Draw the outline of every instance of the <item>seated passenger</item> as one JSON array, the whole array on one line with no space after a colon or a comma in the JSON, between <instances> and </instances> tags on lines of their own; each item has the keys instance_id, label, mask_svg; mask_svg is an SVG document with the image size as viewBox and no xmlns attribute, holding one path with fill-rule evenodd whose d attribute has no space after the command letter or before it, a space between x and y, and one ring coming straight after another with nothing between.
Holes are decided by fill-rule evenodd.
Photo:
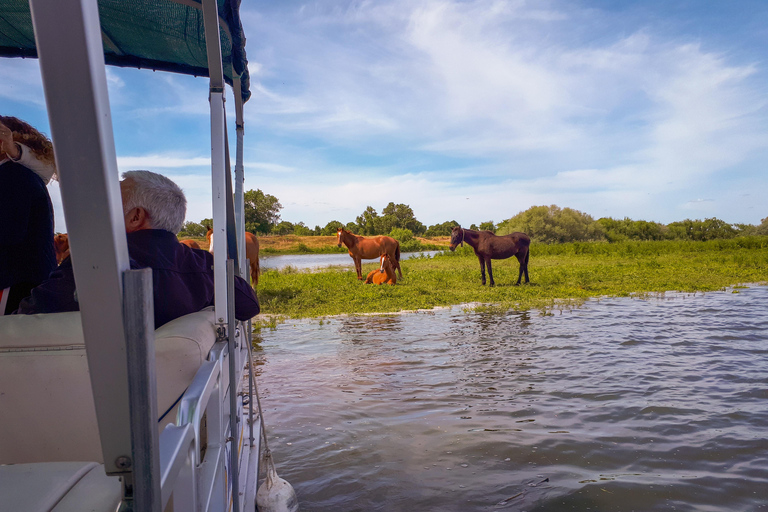
<instances>
[{"instance_id":1,"label":"seated passenger","mask_svg":"<svg viewBox=\"0 0 768 512\"><path fill-rule=\"evenodd\" d=\"M52 143L47 137L28 124L14 117L0 116L0 218L4 219L0 230L0 315L12 312L19 306L19 302L30 293L31 289L40 284L56 266L56 262L52 238L54 223L53 209L46 185L55 174L55 169Z\"/></svg>"},{"instance_id":2,"label":"seated passenger","mask_svg":"<svg viewBox=\"0 0 768 512\"><path fill-rule=\"evenodd\" d=\"M214 304L213 256L205 251L190 248L178 241L176 234L181 228L186 214L186 199L181 189L170 179L149 171L130 171L123 174L123 179L120 183L131 268L152 268L155 328L183 315L197 311ZM71 259L67 257L42 285L32 290L31 296L23 300L16 314L30 314L79 310ZM246 280L235 277L235 318L246 321L260 312L259 302Z\"/></svg>"}]
</instances>

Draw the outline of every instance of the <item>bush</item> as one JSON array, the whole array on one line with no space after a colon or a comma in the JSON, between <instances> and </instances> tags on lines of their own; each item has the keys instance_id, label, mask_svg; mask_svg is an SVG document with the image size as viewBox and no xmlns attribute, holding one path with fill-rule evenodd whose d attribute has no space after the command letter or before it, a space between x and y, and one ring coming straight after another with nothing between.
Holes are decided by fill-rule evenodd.
<instances>
[{"instance_id":1,"label":"bush","mask_svg":"<svg viewBox=\"0 0 768 512\"><path fill-rule=\"evenodd\" d=\"M525 233L538 243L561 243L581 241L596 241L605 240L605 234L603 228L588 214L569 208L561 208L555 205L549 206L534 206L501 223L496 231L499 236L515 232L521 232Z\"/></svg>"},{"instance_id":2,"label":"bush","mask_svg":"<svg viewBox=\"0 0 768 512\"><path fill-rule=\"evenodd\" d=\"M390 233L389 236L393 238L401 243L401 245L414 239L413 234L411 230L403 228L393 228Z\"/></svg>"}]
</instances>

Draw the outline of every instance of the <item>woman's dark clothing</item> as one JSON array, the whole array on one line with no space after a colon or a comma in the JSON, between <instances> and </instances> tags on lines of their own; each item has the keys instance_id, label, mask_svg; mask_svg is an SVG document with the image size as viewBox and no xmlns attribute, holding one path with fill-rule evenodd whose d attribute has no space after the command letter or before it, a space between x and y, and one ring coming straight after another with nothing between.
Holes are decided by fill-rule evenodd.
<instances>
[{"instance_id":1,"label":"woman's dark clothing","mask_svg":"<svg viewBox=\"0 0 768 512\"><path fill-rule=\"evenodd\" d=\"M13 312L18 306L21 299L28 294L29 290L43 282L56 267L56 259L53 241L54 220L52 203L46 187L42 179L29 169L13 161L6 161L0 165L0 246L0 289L11 287L5 313Z\"/></svg>"}]
</instances>

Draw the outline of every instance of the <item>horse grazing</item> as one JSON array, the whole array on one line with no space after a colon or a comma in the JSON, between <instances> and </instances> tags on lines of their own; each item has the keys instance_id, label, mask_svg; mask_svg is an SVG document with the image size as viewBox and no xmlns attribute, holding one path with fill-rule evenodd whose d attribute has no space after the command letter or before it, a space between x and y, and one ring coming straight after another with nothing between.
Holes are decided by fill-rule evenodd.
<instances>
[{"instance_id":1,"label":"horse grazing","mask_svg":"<svg viewBox=\"0 0 768 512\"><path fill-rule=\"evenodd\" d=\"M56 256L57 264L61 264L64 259L70 255L70 251L68 239L68 234L58 234L54 236L54 247Z\"/></svg>"},{"instance_id":2,"label":"horse grazing","mask_svg":"<svg viewBox=\"0 0 768 512\"><path fill-rule=\"evenodd\" d=\"M250 269L251 283L254 288L258 285L258 281L260 272L259 255L259 243L256 236L249 232L245 232L245 256L250 262ZM209 227L206 235L209 245L209 252L213 255L213 230Z\"/></svg>"},{"instance_id":3,"label":"horse grazing","mask_svg":"<svg viewBox=\"0 0 768 512\"><path fill-rule=\"evenodd\" d=\"M343 244L348 248L349 254L353 259L358 279L362 281L361 262L362 259L374 259L386 254L390 256L393 267L398 271L400 279L402 279L402 271L400 265L400 245L398 241L388 236L380 236L369 238L356 235L341 227L337 229L337 244L339 248Z\"/></svg>"},{"instance_id":4,"label":"horse grazing","mask_svg":"<svg viewBox=\"0 0 768 512\"><path fill-rule=\"evenodd\" d=\"M186 245L191 248L194 249L202 250L201 246L194 240L190 239L183 239L185 240L180 240L180 243Z\"/></svg>"},{"instance_id":5,"label":"horse grazing","mask_svg":"<svg viewBox=\"0 0 768 512\"><path fill-rule=\"evenodd\" d=\"M376 284L378 285L385 284L396 285L397 279L390 256L385 254L380 257L380 269L371 271L366 277L365 284Z\"/></svg>"},{"instance_id":6,"label":"horse grazing","mask_svg":"<svg viewBox=\"0 0 768 512\"><path fill-rule=\"evenodd\" d=\"M486 284L485 269L487 267L491 287L495 285L493 277L491 263L491 259L505 259L515 255L520 264L519 275L516 285L520 284L523 273L525 274L525 282L529 283L528 269L530 237L524 233L516 232L506 235L498 236L489 231L478 231L455 226L452 230L449 247L452 252L457 246L465 242L472 247L480 262L482 286Z\"/></svg>"}]
</instances>

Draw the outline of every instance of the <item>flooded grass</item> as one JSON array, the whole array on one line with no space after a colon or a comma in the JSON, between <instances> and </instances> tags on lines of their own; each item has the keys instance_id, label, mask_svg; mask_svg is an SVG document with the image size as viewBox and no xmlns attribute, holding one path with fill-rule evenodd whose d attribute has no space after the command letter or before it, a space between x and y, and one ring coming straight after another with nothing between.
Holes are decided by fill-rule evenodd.
<instances>
[{"instance_id":1,"label":"flooded grass","mask_svg":"<svg viewBox=\"0 0 768 512\"><path fill-rule=\"evenodd\" d=\"M532 246L529 268L531 284L517 286L518 264L516 259L493 260L495 287L481 286L478 260L469 247L434 257L415 258L402 261L404 277L396 286L365 285L356 279L354 270L330 269L325 271L267 270L260 277L258 293L263 313L283 315L296 318L379 312L395 312L471 303L490 305L497 308L523 310L538 309L544 312L578 304L585 299L604 296L627 296L646 293L713 291L741 283L768 281L768 237L745 237L736 239L701 242L674 241L609 243L582 243ZM363 275L376 267L373 261L363 266Z\"/></svg>"}]
</instances>

